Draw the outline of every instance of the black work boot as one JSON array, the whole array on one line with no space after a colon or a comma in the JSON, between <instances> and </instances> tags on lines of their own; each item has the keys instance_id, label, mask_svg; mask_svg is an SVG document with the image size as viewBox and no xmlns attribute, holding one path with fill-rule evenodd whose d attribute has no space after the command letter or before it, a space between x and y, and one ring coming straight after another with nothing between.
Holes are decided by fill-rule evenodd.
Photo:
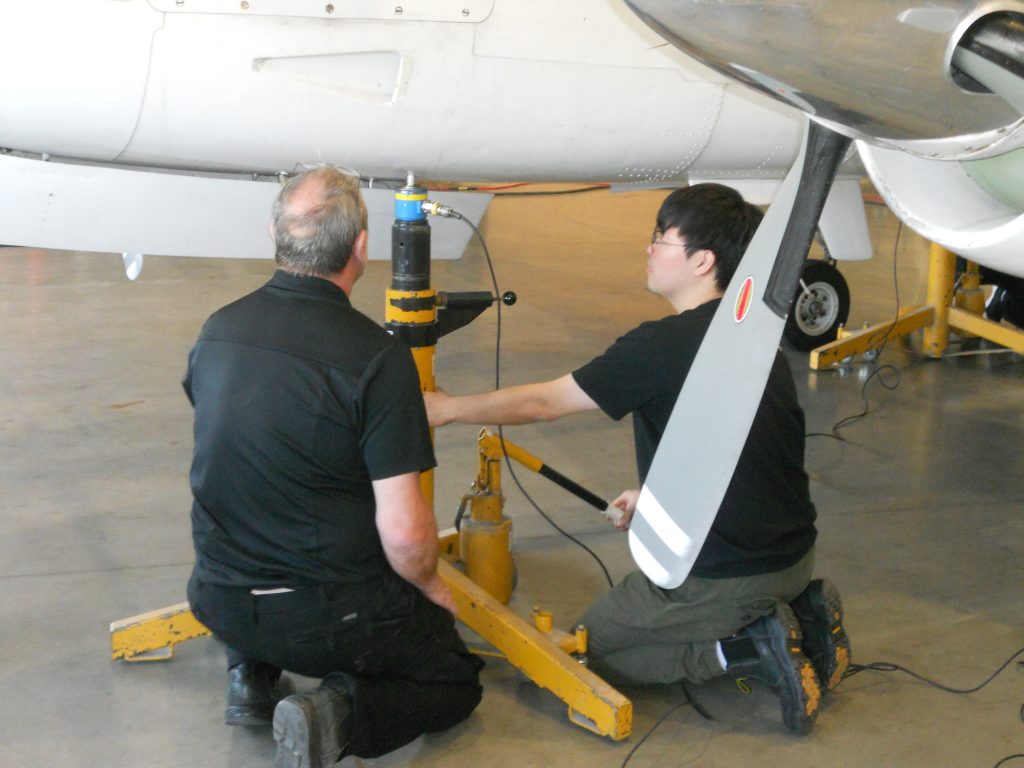
<instances>
[{"instance_id":1,"label":"black work boot","mask_svg":"<svg viewBox=\"0 0 1024 768\"><path fill-rule=\"evenodd\" d=\"M815 579L808 586L790 605L799 622L803 638L803 650L813 665L823 690L833 690L838 686L850 664L851 655L849 640L842 622L843 611L839 593L829 580Z\"/></svg>"},{"instance_id":2,"label":"black work boot","mask_svg":"<svg viewBox=\"0 0 1024 768\"><path fill-rule=\"evenodd\" d=\"M241 663L228 670L229 680L224 721L226 725L263 726L270 725L275 705L287 693L278 686L282 670L269 664L255 661Z\"/></svg>"},{"instance_id":3,"label":"black work boot","mask_svg":"<svg viewBox=\"0 0 1024 768\"><path fill-rule=\"evenodd\" d=\"M306 693L289 696L278 703L273 715L273 734L278 747L273 768L325 768L339 761L349 740L351 729L351 698L341 678L331 677L323 680L320 686Z\"/></svg>"},{"instance_id":4,"label":"black work boot","mask_svg":"<svg viewBox=\"0 0 1024 768\"><path fill-rule=\"evenodd\" d=\"M737 632L733 637L720 641L723 653L727 661L726 672L739 683L749 678L763 683L773 690L780 699L783 720L788 730L800 736L809 732L816 717L821 697L821 690L811 663L801 650L801 632L797 620L787 605L780 604L773 615L763 617Z\"/></svg>"}]
</instances>

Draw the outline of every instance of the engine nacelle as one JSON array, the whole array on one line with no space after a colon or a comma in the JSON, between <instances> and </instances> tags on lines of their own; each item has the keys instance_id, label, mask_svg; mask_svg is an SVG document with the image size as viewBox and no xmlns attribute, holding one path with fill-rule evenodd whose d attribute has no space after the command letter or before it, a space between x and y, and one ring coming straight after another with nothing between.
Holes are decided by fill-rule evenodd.
<instances>
[{"instance_id":1,"label":"engine nacelle","mask_svg":"<svg viewBox=\"0 0 1024 768\"><path fill-rule=\"evenodd\" d=\"M858 142L857 146L864 165L875 186L893 212L919 234L961 256L1004 273L1024 278L1024 183L1024 148L978 159L938 160L903 151ZM1011 139L1024 139L1024 128L1018 127Z\"/></svg>"}]
</instances>

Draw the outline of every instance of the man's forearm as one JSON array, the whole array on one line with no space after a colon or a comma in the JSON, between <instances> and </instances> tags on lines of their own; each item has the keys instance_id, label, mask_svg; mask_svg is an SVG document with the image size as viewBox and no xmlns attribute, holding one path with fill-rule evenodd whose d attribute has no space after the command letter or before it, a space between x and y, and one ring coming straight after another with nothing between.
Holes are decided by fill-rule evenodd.
<instances>
[{"instance_id":1,"label":"man's forearm","mask_svg":"<svg viewBox=\"0 0 1024 768\"><path fill-rule=\"evenodd\" d=\"M457 607L448 588L441 579L437 570L439 551L436 526L431 515L428 523L420 525L415 530L407 529L393 530L381 538L386 559L397 574L422 592L425 597L453 614L457 614Z\"/></svg>"},{"instance_id":2,"label":"man's forearm","mask_svg":"<svg viewBox=\"0 0 1024 768\"><path fill-rule=\"evenodd\" d=\"M389 563L394 571L402 578L421 589L430 584L436 579L439 547L436 534L420 541L412 541L399 544L394 542L385 544L384 551Z\"/></svg>"},{"instance_id":3,"label":"man's forearm","mask_svg":"<svg viewBox=\"0 0 1024 768\"><path fill-rule=\"evenodd\" d=\"M455 422L474 424L514 425L544 421L555 417L546 412L544 401L537 391L537 385L529 384L480 394L448 398L445 404L444 413L445 423Z\"/></svg>"},{"instance_id":4,"label":"man's forearm","mask_svg":"<svg viewBox=\"0 0 1024 768\"><path fill-rule=\"evenodd\" d=\"M553 420L566 415L593 409L598 406L576 385L571 373L560 378L545 382L515 386L480 394L457 397L448 396L442 393L425 395L430 422L434 427L454 422L474 424L517 425Z\"/></svg>"}]
</instances>

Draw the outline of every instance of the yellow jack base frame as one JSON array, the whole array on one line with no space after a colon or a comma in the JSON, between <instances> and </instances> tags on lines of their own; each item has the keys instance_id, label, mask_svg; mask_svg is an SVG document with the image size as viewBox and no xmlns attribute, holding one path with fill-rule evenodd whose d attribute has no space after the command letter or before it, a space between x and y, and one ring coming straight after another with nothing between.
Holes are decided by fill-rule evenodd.
<instances>
[{"instance_id":1,"label":"yellow jack base frame","mask_svg":"<svg viewBox=\"0 0 1024 768\"><path fill-rule=\"evenodd\" d=\"M548 690L567 704L569 720L579 726L617 741L629 737L632 725L632 702L587 668L562 648L558 641L515 614L446 561L439 564L439 573L454 595L461 621L501 652L506 660L539 686Z\"/></svg>"},{"instance_id":2,"label":"yellow jack base frame","mask_svg":"<svg viewBox=\"0 0 1024 768\"><path fill-rule=\"evenodd\" d=\"M454 595L461 621L497 649L500 655L540 687L547 689L567 704L569 720L577 726L614 740L622 740L630 735L632 724L632 702L589 670L568 652L579 645L575 636L553 630L548 634L515 614L465 576L446 560L439 562L439 573ZM172 658L175 645L186 640L211 635L210 631L194 617L187 603L181 603L111 623L111 655L113 660L140 661L164 661Z\"/></svg>"},{"instance_id":3,"label":"yellow jack base frame","mask_svg":"<svg viewBox=\"0 0 1024 768\"><path fill-rule=\"evenodd\" d=\"M838 339L810 352L810 368L816 370L835 366L851 357L878 349L889 339L897 338L924 329L924 354L934 358L941 358L948 348L950 331L954 331L963 336L975 336L988 340L1019 353L1024 353L1024 332L981 317L984 301L980 301L978 266L970 262L955 296L955 254L933 243L931 247L926 305L901 309L895 322L889 321L852 332L840 328Z\"/></svg>"},{"instance_id":4,"label":"yellow jack base frame","mask_svg":"<svg viewBox=\"0 0 1024 768\"><path fill-rule=\"evenodd\" d=\"M145 661L162 661L172 659L175 644L188 640L213 634L192 613L188 603L184 602L117 621L110 624L111 640L111 655L113 660L123 659L130 662Z\"/></svg>"}]
</instances>

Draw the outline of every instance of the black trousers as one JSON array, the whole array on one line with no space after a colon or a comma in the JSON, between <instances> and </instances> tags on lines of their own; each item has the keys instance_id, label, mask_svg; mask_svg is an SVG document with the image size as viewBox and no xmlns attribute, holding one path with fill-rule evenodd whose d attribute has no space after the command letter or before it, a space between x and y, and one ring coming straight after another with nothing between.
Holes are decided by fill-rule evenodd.
<instances>
[{"instance_id":1,"label":"black trousers","mask_svg":"<svg viewBox=\"0 0 1024 768\"><path fill-rule=\"evenodd\" d=\"M478 674L484 662L469 652L456 631L451 614L425 598L416 588L397 577L357 586L325 585L278 594L253 596L248 589L205 584L194 573L188 585L188 597L194 614L229 647L229 666L242 661L261 661L308 677L342 676L352 696L352 737L344 754L369 758L385 754L428 732L445 730L467 718L482 698Z\"/></svg>"}]
</instances>

